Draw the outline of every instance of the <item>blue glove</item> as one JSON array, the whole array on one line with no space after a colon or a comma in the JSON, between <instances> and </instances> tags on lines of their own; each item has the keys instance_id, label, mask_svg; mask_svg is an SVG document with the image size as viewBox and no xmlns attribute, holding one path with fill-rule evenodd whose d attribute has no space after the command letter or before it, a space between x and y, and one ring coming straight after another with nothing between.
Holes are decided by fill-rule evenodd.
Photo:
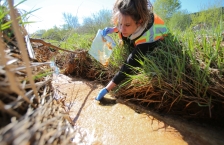
<instances>
[{"instance_id":1,"label":"blue glove","mask_svg":"<svg viewBox=\"0 0 224 145\"><path fill-rule=\"evenodd\" d=\"M102 99L108 92L109 91L105 88L101 90L98 95L95 99L95 100L99 100L98 101Z\"/></svg>"},{"instance_id":2,"label":"blue glove","mask_svg":"<svg viewBox=\"0 0 224 145\"><path fill-rule=\"evenodd\" d=\"M113 33L114 29L113 27L107 27L103 29L102 32L102 36L104 36L104 37L108 34L109 34Z\"/></svg>"}]
</instances>

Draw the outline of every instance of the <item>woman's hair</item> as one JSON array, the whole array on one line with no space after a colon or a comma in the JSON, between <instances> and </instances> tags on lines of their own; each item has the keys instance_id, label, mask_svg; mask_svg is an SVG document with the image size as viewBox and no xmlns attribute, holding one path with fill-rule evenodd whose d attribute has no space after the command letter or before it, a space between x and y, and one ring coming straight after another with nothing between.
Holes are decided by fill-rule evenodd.
<instances>
[{"instance_id":1,"label":"woman's hair","mask_svg":"<svg viewBox=\"0 0 224 145\"><path fill-rule=\"evenodd\" d=\"M127 15L131 17L134 21L138 22L142 25L146 24L147 23L151 22L151 9L148 8L148 0L116 0L116 1L113 8L113 15L112 20L115 25L119 24L118 23L118 18L120 14L125 15Z\"/></svg>"}]
</instances>

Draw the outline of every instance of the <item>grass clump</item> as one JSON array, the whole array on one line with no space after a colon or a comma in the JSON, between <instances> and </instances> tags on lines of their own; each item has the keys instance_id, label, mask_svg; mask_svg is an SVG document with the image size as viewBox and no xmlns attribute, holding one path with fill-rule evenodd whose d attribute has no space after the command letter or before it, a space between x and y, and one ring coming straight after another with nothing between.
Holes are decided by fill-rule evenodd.
<instances>
[{"instance_id":1,"label":"grass clump","mask_svg":"<svg viewBox=\"0 0 224 145\"><path fill-rule=\"evenodd\" d=\"M123 86L117 90L116 95L118 97L133 101L141 105L150 107L156 110L164 112L168 112L194 118L207 118L220 119L221 115L223 118L224 85L224 52L223 37L221 34L222 26L207 30L202 30L197 32L189 31L181 32L175 34L175 37L171 34L161 42L161 46L155 49L152 53L145 57L143 61L139 61L143 67L134 69L134 74L130 76L128 80L125 81Z\"/></svg>"}]
</instances>

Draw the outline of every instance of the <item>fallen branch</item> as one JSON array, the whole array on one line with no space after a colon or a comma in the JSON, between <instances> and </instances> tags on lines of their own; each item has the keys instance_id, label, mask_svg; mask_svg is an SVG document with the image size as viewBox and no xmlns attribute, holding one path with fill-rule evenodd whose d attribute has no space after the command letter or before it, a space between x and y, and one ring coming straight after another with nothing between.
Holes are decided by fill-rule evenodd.
<instances>
[{"instance_id":1,"label":"fallen branch","mask_svg":"<svg viewBox=\"0 0 224 145\"><path fill-rule=\"evenodd\" d=\"M64 49L58 47L53 45L50 43L43 41L45 40L40 39L36 39L30 38L30 41L33 42L42 43L43 45L48 46L54 48L58 50L69 52L74 53L78 53L76 50L76 52Z\"/></svg>"}]
</instances>

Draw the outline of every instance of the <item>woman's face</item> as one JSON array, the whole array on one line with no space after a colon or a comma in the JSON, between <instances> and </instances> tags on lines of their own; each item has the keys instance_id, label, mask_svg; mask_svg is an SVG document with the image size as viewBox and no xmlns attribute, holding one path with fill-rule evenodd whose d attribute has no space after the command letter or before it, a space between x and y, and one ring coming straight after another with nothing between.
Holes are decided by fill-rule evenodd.
<instances>
[{"instance_id":1,"label":"woman's face","mask_svg":"<svg viewBox=\"0 0 224 145\"><path fill-rule=\"evenodd\" d=\"M120 14L119 19L118 28L120 32L121 32L124 37L127 37L134 33L136 30L140 25L141 24L139 24L130 17L132 16L124 15Z\"/></svg>"}]
</instances>

